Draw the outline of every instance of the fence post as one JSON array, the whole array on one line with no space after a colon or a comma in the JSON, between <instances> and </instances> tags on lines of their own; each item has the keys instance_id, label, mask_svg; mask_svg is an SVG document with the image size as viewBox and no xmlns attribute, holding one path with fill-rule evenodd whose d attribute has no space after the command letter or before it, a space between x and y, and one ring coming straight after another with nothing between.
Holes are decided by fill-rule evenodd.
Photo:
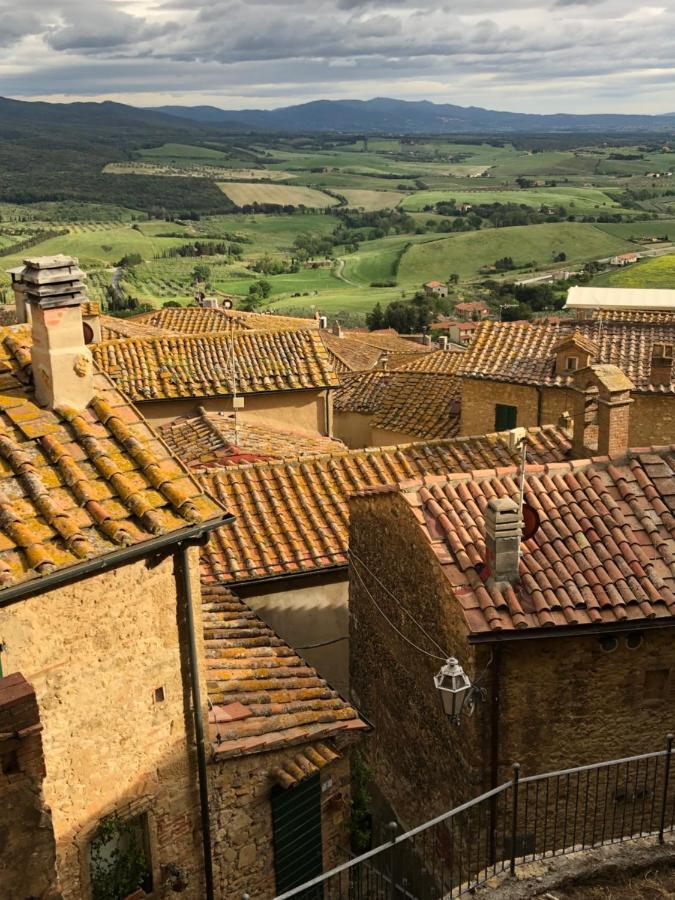
<instances>
[{"instance_id":1,"label":"fence post","mask_svg":"<svg viewBox=\"0 0 675 900\"><path fill-rule=\"evenodd\" d=\"M395 821L388 823L387 828L391 834L391 840L389 852L390 862L389 868L390 884L390 896L391 900L396 900L396 868L395 864L396 858L396 849L395 844L398 825Z\"/></svg>"},{"instance_id":2,"label":"fence post","mask_svg":"<svg viewBox=\"0 0 675 900\"><path fill-rule=\"evenodd\" d=\"M518 807L519 779L519 774L520 764L514 762L513 766L512 789L512 816L510 872L511 876L515 876L517 833Z\"/></svg>"},{"instance_id":3,"label":"fence post","mask_svg":"<svg viewBox=\"0 0 675 900\"><path fill-rule=\"evenodd\" d=\"M664 835L666 812L668 788L669 784L670 764L674 737L672 733L667 734L667 743L664 770L664 782L660 821L660 826L658 836L659 844L664 844Z\"/></svg>"}]
</instances>

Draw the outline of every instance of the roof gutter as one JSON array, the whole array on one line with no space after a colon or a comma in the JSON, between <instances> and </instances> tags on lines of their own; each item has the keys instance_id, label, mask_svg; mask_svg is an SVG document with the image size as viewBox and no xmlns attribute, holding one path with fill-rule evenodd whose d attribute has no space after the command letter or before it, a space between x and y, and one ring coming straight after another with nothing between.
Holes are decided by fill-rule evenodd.
<instances>
[{"instance_id":1,"label":"roof gutter","mask_svg":"<svg viewBox=\"0 0 675 900\"><path fill-rule=\"evenodd\" d=\"M0 591L0 609L4 608L26 599L43 594L55 589L116 568L165 551L179 544L200 544L205 541L210 532L232 521L235 517L227 513L222 516L196 525L188 526L112 552L100 557L84 561L43 576L39 576L6 588Z\"/></svg>"},{"instance_id":2,"label":"roof gutter","mask_svg":"<svg viewBox=\"0 0 675 900\"><path fill-rule=\"evenodd\" d=\"M128 394L134 404L143 403L164 403L184 401L224 400L231 399L236 395L232 393L188 395L165 397L132 396L126 389L117 385L113 376L108 375L116 385L118 389ZM308 387L295 388L290 386L271 390L255 391L238 390L237 396L250 397L276 395L282 393L295 393L337 390L341 385L322 384Z\"/></svg>"},{"instance_id":3,"label":"roof gutter","mask_svg":"<svg viewBox=\"0 0 675 900\"><path fill-rule=\"evenodd\" d=\"M250 585L265 584L311 576L317 576L345 571L349 568L348 564L344 563L297 572L284 573L276 575L265 576L237 581L227 581L217 580L213 583L219 583L234 590L244 588Z\"/></svg>"},{"instance_id":4,"label":"roof gutter","mask_svg":"<svg viewBox=\"0 0 675 900\"><path fill-rule=\"evenodd\" d=\"M651 620L632 620L626 623L614 623L571 626L551 626L543 628L522 629L509 631L482 633L470 635L467 641L471 644L491 644L509 642L518 642L551 638L561 638L598 635L605 635L626 632L638 632L675 627L675 618L665 618L649 619Z\"/></svg>"}]
</instances>

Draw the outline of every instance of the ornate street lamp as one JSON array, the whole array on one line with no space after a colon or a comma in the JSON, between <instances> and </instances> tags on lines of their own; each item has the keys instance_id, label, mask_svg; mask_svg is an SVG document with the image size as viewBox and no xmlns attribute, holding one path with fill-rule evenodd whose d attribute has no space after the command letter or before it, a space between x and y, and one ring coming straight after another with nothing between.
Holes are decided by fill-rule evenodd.
<instances>
[{"instance_id":1,"label":"ornate street lamp","mask_svg":"<svg viewBox=\"0 0 675 900\"><path fill-rule=\"evenodd\" d=\"M474 701L472 697L474 690L473 685L456 658L451 657L434 677L434 683L441 695L444 711L453 724L459 724L460 714L465 710L470 716L474 709Z\"/></svg>"}]
</instances>

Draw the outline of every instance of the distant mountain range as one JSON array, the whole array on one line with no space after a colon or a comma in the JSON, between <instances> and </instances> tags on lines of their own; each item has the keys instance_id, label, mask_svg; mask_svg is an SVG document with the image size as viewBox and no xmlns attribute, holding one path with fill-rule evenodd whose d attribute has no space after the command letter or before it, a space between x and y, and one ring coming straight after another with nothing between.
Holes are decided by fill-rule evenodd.
<instances>
[{"instance_id":1,"label":"distant mountain range","mask_svg":"<svg viewBox=\"0 0 675 900\"><path fill-rule=\"evenodd\" d=\"M407 101L384 98L369 100L322 100L271 110L242 110L230 111L211 106L163 106L150 111L191 120L206 125L252 128L270 131L294 132L329 131L355 133L406 133L415 134L521 132L549 133L562 132L654 132L675 130L675 114L647 115L592 114L586 115L553 114L549 115L515 113L423 101Z\"/></svg>"}]
</instances>

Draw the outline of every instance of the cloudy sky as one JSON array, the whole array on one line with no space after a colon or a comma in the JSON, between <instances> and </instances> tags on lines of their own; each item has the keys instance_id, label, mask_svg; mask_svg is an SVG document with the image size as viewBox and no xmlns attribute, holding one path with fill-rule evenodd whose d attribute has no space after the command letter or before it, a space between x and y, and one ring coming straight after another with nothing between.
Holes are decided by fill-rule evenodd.
<instances>
[{"instance_id":1,"label":"cloudy sky","mask_svg":"<svg viewBox=\"0 0 675 900\"><path fill-rule=\"evenodd\" d=\"M525 112L675 112L675 0L654 0L653 6L627 0L375 0L55 0L0 0L0 94L21 99L112 99L137 105L210 104L226 108L273 107L320 98L366 98L381 96L449 102Z\"/></svg>"}]
</instances>

